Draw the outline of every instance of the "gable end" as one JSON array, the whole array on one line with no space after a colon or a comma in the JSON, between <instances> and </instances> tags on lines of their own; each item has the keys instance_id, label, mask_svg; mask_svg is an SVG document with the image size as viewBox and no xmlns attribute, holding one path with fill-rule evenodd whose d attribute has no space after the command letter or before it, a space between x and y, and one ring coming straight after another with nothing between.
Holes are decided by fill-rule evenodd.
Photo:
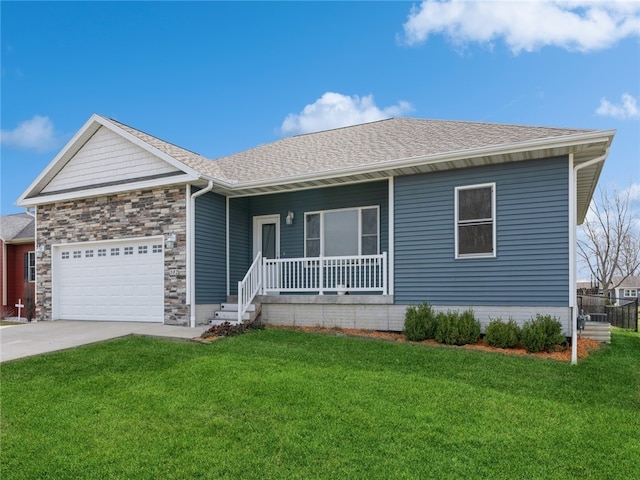
<instances>
[{"instance_id":1,"label":"gable end","mask_svg":"<svg viewBox=\"0 0 640 480\"><path fill-rule=\"evenodd\" d=\"M66 164L50 182L41 190L41 194L49 195L106 186L124 184L182 174L178 169L134 144L105 127L100 127Z\"/></svg>"}]
</instances>

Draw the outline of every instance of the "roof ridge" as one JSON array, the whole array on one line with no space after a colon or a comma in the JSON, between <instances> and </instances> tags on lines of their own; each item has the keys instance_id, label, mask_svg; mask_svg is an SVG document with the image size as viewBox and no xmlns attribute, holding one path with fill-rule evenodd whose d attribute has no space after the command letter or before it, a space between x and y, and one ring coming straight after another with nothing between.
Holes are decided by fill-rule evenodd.
<instances>
[{"instance_id":1,"label":"roof ridge","mask_svg":"<svg viewBox=\"0 0 640 480\"><path fill-rule=\"evenodd\" d=\"M569 127L552 126L510 123L500 122L495 122L480 120L463 120L449 119L433 118L429 119L425 118L407 117L393 117L393 119L414 121L427 122L454 123L466 125L477 125L482 126L482 125L502 127L530 128L552 130L566 130L586 132L595 131L597 129L581 129Z\"/></svg>"},{"instance_id":2,"label":"roof ridge","mask_svg":"<svg viewBox=\"0 0 640 480\"><path fill-rule=\"evenodd\" d=\"M334 131L351 128L358 127L371 124L384 122L401 118L408 118L406 117L390 117L356 124L347 125L331 128L309 132L302 133L282 138L291 138L302 137L315 134Z\"/></svg>"}]
</instances>

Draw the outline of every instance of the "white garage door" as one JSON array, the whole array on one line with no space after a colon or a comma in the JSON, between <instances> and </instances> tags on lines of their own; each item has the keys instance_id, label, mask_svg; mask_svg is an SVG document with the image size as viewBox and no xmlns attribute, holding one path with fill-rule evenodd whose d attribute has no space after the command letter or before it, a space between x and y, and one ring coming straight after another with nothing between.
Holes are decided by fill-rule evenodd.
<instances>
[{"instance_id":1,"label":"white garage door","mask_svg":"<svg viewBox=\"0 0 640 480\"><path fill-rule=\"evenodd\" d=\"M164 257L162 236L157 238L112 242L114 241L55 246L53 253L54 257L53 274L53 313L55 319L76 320L127 321L146 322L164 322Z\"/></svg>"}]
</instances>

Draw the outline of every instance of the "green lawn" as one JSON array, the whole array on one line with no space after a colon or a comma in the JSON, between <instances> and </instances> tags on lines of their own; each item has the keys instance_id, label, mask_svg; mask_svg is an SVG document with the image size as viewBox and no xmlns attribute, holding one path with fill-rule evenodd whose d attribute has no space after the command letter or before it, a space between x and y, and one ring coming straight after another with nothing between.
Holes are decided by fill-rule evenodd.
<instances>
[{"instance_id":1,"label":"green lawn","mask_svg":"<svg viewBox=\"0 0 640 480\"><path fill-rule=\"evenodd\" d=\"M577 366L556 361L439 347L268 329L214 342L209 345L133 337L7 363L1 365L1 478L104 479L230 478L234 479L389 478L542 478L640 478L640 335L616 330L611 345L598 351Z\"/></svg>"}]
</instances>

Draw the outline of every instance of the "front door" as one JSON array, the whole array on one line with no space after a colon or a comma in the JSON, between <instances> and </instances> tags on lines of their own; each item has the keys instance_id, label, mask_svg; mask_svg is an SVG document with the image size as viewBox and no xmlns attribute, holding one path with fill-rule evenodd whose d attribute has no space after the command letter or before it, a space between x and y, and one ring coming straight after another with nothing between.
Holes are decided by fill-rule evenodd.
<instances>
[{"instance_id":1,"label":"front door","mask_svg":"<svg viewBox=\"0 0 640 480\"><path fill-rule=\"evenodd\" d=\"M263 258L271 258L269 259L279 258L279 246L280 214L275 215L257 216L253 218L253 258L261 250Z\"/></svg>"},{"instance_id":2,"label":"front door","mask_svg":"<svg viewBox=\"0 0 640 480\"><path fill-rule=\"evenodd\" d=\"M280 215L269 215L265 216L256 216L253 220L253 257L255 257L260 250L263 258L276 259L280 257L280 248L279 244L280 230ZM278 265L272 265L265 266L265 277L266 284L264 286L269 294L277 294L279 290L278 286L280 281L279 270Z\"/></svg>"}]
</instances>

